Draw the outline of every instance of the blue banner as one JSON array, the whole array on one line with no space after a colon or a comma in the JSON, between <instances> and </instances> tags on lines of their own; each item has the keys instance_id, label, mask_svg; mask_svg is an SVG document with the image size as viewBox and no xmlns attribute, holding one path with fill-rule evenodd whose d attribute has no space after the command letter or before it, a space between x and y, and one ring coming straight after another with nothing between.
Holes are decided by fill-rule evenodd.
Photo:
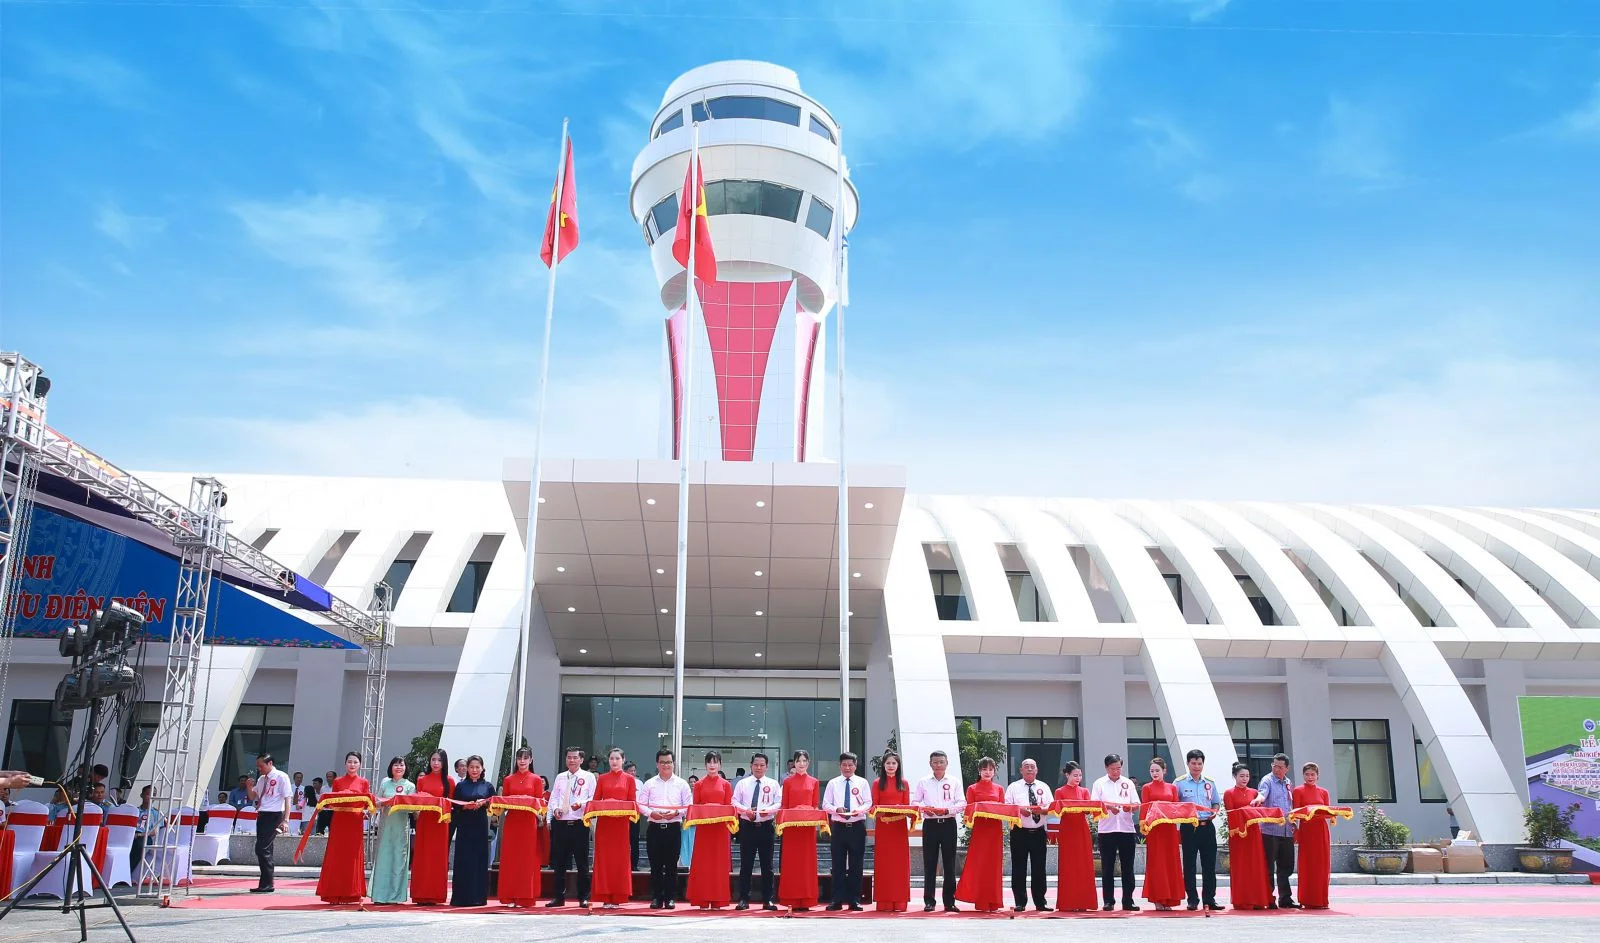
<instances>
[{"instance_id":1,"label":"blue banner","mask_svg":"<svg viewBox=\"0 0 1600 943\"><path fill-rule=\"evenodd\" d=\"M84 621L110 601L120 602L146 615L146 634L161 641L170 638L179 560L133 539L36 505L26 551L20 562L22 577L20 590L11 604L17 610L17 637L54 638L70 623ZM219 579L213 581L208 608L206 639L210 644L279 647L356 649L360 646L311 624Z\"/></svg>"}]
</instances>

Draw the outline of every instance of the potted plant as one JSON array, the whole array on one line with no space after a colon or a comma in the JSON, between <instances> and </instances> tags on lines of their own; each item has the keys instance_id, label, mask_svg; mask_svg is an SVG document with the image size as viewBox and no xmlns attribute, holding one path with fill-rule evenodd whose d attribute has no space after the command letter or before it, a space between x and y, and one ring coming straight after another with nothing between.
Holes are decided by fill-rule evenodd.
<instances>
[{"instance_id":1,"label":"potted plant","mask_svg":"<svg viewBox=\"0 0 1600 943\"><path fill-rule=\"evenodd\" d=\"M1388 817L1380 807L1378 796L1368 796L1361 812L1362 845L1355 850L1358 868L1364 872L1376 875L1391 875L1403 872L1409 861L1410 853L1407 847L1410 837L1409 827Z\"/></svg>"},{"instance_id":2,"label":"potted plant","mask_svg":"<svg viewBox=\"0 0 1600 943\"><path fill-rule=\"evenodd\" d=\"M1571 869L1573 861L1571 849L1560 847L1562 840L1571 842L1575 836L1572 826L1580 806L1575 803L1565 809L1547 801L1534 799L1525 811L1524 818L1529 846L1516 848L1520 869L1527 872L1546 873L1565 873Z\"/></svg>"},{"instance_id":3,"label":"potted plant","mask_svg":"<svg viewBox=\"0 0 1600 943\"><path fill-rule=\"evenodd\" d=\"M1216 874L1231 874L1230 836L1227 826L1227 817L1225 812L1218 814L1211 820L1216 830L1217 836L1217 851Z\"/></svg>"}]
</instances>

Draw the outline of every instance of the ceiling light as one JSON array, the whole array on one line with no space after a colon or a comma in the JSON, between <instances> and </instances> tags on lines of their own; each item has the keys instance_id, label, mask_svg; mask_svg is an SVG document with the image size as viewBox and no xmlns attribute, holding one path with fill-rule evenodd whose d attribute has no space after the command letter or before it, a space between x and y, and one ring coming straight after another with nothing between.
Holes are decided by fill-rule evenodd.
<instances>
[{"instance_id":1,"label":"ceiling light","mask_svg":"<svg viewBox=\"0 0 1600 943\"><path fill-rule=\"evenodd\" d=\"M646 498L646 504L653 506L656 504L656 499L652 498Z\"/></svg>"},{"instance_id":2,"label":"ceiling light","mask_svg":"<svg viewBox=\"0 0 1600 943\"><path fill-rule=\"evenodd\" d=\"M584 648L580 648L579 651L580 654L586 654L588 653L588 649Z\"/></svg>"},{"instance_id":3,"label":"ceiling light","mask_svg":"<svg viewBox=\"0 0 1600 943\"><path fill-rule=\"evenodd\" d=\"M668 609L666 608L662 608L658 611L662 614L666 614L668 613Z\"/></svg>"},{"instance_id":4,"label":"ceiling light","mask_svg":"<svg viewBox=\"0 0 1600 943\"><path fill-rule=\"evenodd\" d=\"M656 574L660 575L665 573L664 568L659 568L659 567L655 569Z\"/></svg>"},{"instance_id":5,"label":"ceiling light","mask_svg":"<svg viewBox=\"0 0 1600 943\"><path fill-rule=\"evenodd\" d=\"M754 576L759 577L764 575L762 570L754 570Z\"/></svg>"},{"instance_id":6,"label":"ceiling light","mask_svg":"<svg viewBox=\"0 0 1600 943\"><path fill-rule=\"evenodd\" d=\"M759 617L764 615L764 610L756 610L755 615Z\"/></svg>"},{"instance_id":7,"label":"ceiling light","mask_svg":"<svg viewBox=\"0 0 1600 943\"><path fill-rule=\"evenodd\" d=\"M754 657L759 658L763 657L763 653L759 652L755 652L757 653L754 653Z\"/></svg>"},{"instance_id":8,"label":"ceiling light","mask_svg":"<svg viewBox=\"0 0 1600 943\"><path fill-rule=\"evenodd\" d=\"M575 607L570 606L566 608L569 613L574 613L577 611Z\"/></svg>"},{"instance_id":9,"label":"ceiling light","mask_svg":"<svg viewBox=\"0 0 1600 943\"><path fill-rule=\"evenodd\" d=\"M862 574L858 571L859 572L853 572L852 575L853 578L861 578Z\"/></svg>"},{"instance_id":10,"label":"ceiling light","mask_svg":"<svg viewBox=\"0 0 1600 943\"><path fill-rule=\"evenodd\" d=\"M556 566L556 572L560 573L564 573L566 569L564 566Z\"/></svg>"},{"instance_id":11,"label":"ceiling light","mask_svg":"<svg viewBox=\"0 0 1600 943\"><path fill-rule=\"evenodd\" d=\"M869 510L874 508L874 503L869 501L864 503L863 507Z\"/></svg>"},{"instance_id":12,"label":"ceiling light","mask_svg":"<svg viewBox=\"0 0 1600 943\"><path fill-rule=\"evenodd\" d=\"M854 615L853 610L849 611L847 611L847 617L850 617Z\"/></svg>"},{"instance_id":13,"label":"ceiling light","mask_svg":"<svg viewBox=\"0 0 1600 943\"><path fill-rule=\"evenodd\" d=\"M666 649L665 654L669 656L673 655L673 651L671 650L667 650Z\"/></svg>"},{"instance_id":14,"label":"ceiling light","mask_svg":"<svg viewBox=\"0 0 1600 943\"><path fill-rule=\"evenodd\" d=\"M757 500L754 505L758 508L764 508L767 503L763 500Z\"/></svg>"},{"instance_id":15,"label":"ceiling light","mask_svg":"<svg viewBox=\"0 0 1600 943\"><path fill-rule=\"evenodd\" d=\"M542 496L538 498L538 503L541 504L546 503L546 499Z\"/></svg>"}]
</instances>

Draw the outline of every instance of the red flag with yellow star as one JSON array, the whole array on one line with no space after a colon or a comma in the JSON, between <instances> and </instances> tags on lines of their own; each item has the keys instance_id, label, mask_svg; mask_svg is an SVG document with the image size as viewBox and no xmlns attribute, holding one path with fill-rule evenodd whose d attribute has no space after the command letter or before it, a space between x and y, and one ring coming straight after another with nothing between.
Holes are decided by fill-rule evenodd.
<instances>
[{"instance_id":1,"label":"red flag with yellow star","mask_svg":"<svg viewBox=\"0 0 1600 943\"><path fill-rule=\"evenodd\" d=\"M702 169L697 155L692 155L679 200L679 212L673 244L673 254L678 263L688 268L690 233L694 233L695 276L705 282L715 282L717 277L717 263L711 242Z\"/></svg>"},{"instance_id":2,"label":"red flag with yellow star","mask_svg":"<svg viewBox=\"0 0 1600 943\"><path fill-rule=\"evenodd\" d=\"M576 191L572 142L567 138L564 169L552 192L551 203L541 250L540 257L548 267L563 260L579 243L579 231L576 200Z\"/></svg>"}]
</instances>

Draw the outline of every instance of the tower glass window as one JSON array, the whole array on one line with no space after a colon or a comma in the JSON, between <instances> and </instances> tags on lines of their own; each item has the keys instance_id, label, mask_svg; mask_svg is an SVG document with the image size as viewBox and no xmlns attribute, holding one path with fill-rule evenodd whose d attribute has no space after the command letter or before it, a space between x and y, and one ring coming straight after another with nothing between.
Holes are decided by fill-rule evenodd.
<instances>
[{"instance_id":1,"label":"tower glass window","mask_svg":"<svg viewBox=\"0 0 1600 943\"><path fill-rule=\"evenodd\" d=\"M935 604L940 619L946 621L969 621L971 617L969 605L963 590L960 574L956 571L930 571Z\"/></svg>"},{"instance_id":2,"label":"tower glass window","mask_svg":"<svg viewBox=\"0 0 1600 943\"><path fill-rule=\"evenodd\" d=\"M712 99L706 103L694 103L691 107L694 122L704 122L710 120L743 118L775 121L799 127L801 110L798 106L768 98L749 96L726 96Z\"/></svg>"},{"instance_id":3,"label":"tower glass window","mask_svg":"<svg viewBox=\"0 0 1600 943\"><path fill-rule=\"evenodd\" d=\"M675 229L677 218L679 214L678 195L674 192L665 197L651 208L650 216L653 221L655 233L658 237Z\"/></svg>"},{"instance_id":4,"label":"tower glass window","mask_svg":"<svg viewBox=\"0 0 1600 943\"><path fill-rule=\"evenodd\" d=\"M810 200L804 226L825 239L831 238L831 230L833 218L833 208L814 196Z\"/></svg>"},{"instance_id":5,"label":"tower glass window","mask_svg":"<svg viewBox=\"0 0 1600 943\"><path fill-rule=\"evenodd\" d=\"M825 138L832 143L837 141L831 129L823 122L818 119L814 114L809 117L809 128L813 133Z\"/></svg>"},{"instance_id":6,"label":"tower glass window","mask_svg":"<svg viewBox=\"0 0 1600 943\"><path fill-rule=\"evenodd\" d=\"M705 188L707 212L709 216L726 215L758 215L793 221L797 220L802 191L766 181L748 180L721 180L707 183Z\"/></svg>"},{"instance_id":7,"label":"tower glass window","mask_svg":"<svg viewBox=\"0 0 1600 943\"><path fill-rule=\"evenodd\" d=\"M661 135L680 128L684 125L683 112L680 110L675 112L660 123L655 130L653 137L658 137Z\"/></svg>"}]
</instances>

